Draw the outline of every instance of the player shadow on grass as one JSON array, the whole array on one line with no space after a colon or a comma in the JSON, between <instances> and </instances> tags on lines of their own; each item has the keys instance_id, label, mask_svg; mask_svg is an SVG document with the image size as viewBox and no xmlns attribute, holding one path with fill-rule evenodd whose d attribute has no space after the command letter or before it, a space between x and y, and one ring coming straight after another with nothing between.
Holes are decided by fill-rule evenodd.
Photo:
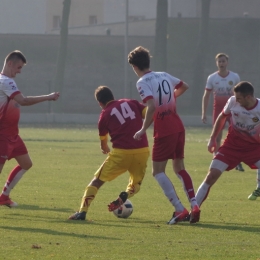
<instances>
[{"instance_id":1,"label":"player shadow on grass","mask_svg":"<svg viewBox=\"0 0 260 260\"><path fill-rule=\"evenodd\" d=\"M36 211L41 210L53 211L62 212L71 212L71 209L69 208L63 208L51 207L53 208L49 207L43 207L36 205L20 204L19 205L19 209L26 210L38 210Z\"/></svg>"},{"instance_id":2,"label":"player shadow on grass","mask_svg":"<svg viewBox=\"0 0 260 260\"><path fill-rule=\"evenodd\" d=\"M213 223L212 221L212 224L203 222L201 222L197 225L198 224L191 225L194 227L208 229L220 229L234 231L240 231L254 233L259 233L260 231L260 225L244 224L246 223L240 224L242 223L228 223L228 222L221 224Z\"/></svg>"},{"instance_id":3,"label":"player shadow on grass","mask_svg":"<svg viewBox=\"0 0 260 260\"><path fill-rule=\"evenodd\" d=\"M88 235L84 234L68 233L59 231L55 231L50 229L34 228L15 227L13 225L12 227L8 226L0 226L0 229L11 230L11 231L26 232L43 234L59 236L65 236L81 238L85 239L88 238L94 239L93 238L99 239L112 240L121 240L118 238L114 238L110 236L109 237L99 236Z\"/></svg>"}]
</instances>

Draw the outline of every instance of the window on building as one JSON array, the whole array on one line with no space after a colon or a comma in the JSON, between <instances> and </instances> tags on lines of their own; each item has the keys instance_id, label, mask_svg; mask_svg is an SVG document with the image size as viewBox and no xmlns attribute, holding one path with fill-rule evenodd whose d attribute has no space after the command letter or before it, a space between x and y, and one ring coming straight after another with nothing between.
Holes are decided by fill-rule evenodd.
<instances>
[{"instance_id":1,"label":"window on building","mask_svg":"<svg viewBox=\"0 0 260 260\"><path fill-rule=\"evenodd\" d=\"M89 23L90 25L94 25L97 24L97 16L89 16Z\"/></svg>"},{"instance_id":2,"label":"window on building","mask_svg":"<svg viewBox=\"0 0 260 260\"><path fill-rule=\"evenodd\" d=\"M61 20L60 16L53 16L53 29L59 29L60 28L60 24Z\"/></svg>"}]
</instances>

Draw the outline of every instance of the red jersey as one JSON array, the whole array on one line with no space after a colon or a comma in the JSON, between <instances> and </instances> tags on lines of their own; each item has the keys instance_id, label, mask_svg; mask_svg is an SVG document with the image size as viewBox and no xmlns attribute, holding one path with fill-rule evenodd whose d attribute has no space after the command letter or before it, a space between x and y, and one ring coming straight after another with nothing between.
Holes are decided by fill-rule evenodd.
<instances>
[{"instance_id":1,"label":"red jersey","mask_svg":"<svg viewBox=\"0 0 260 260\"><path fill-rule=\"evenodd\" d=\"M159 138L170 135L180 132L184 131L184 127L182 122L176 111L176 98L174 94L174 90L179 88L183 84L181 80L176 78L165 72L154 72L152 71L142 76L137 82L137 88L140 95L144 103L149 99L152 98L155 100L156 110L153 117L154 121L154 137Z\"/></svg>"},{"instance_id":2,"label":"red jersey","mask_svg":"<svg viewBox=\"0 0 260 260\"><path fill-rule=\"evenodd\" d=\"M141 129L143 122L143 111L146 107L138 102L137 100L123 99L119 100L114 100L108 103L102 111L100 115L98 125L100 139L108 134L110 135L113 148L126 149L137 149L141 148L148 147L148 142L146 134L143 135L141 140L135 140L133 137L135 133Z\"/></svg>"},{"instance_id":3,"label":"red jersey","mask_svg":"<svg viewBox=\"0 0 260 260\"><path fill-rule=\"evenodd\" d=\"M20 105L16 102L13 100L14 96L20 93L20 92L14 80L8 77L1 74L0 75L0 135L4 136L11 140L17 136L19 131L18 129L18 125L20 116Z\"/></svg>"}]
</instances>

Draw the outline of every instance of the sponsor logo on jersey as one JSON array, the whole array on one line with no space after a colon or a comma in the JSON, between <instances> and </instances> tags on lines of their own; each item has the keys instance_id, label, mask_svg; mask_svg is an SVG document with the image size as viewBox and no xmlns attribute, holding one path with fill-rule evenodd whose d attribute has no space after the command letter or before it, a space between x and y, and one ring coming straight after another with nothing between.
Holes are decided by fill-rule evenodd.
<instances>
[{"instance_id":1,"label":"sponsor logo on jersey","mask_svg":"<svg viewBox=\"0 0 260 260\"><path fill-rule=\"evenodd\" d=\"M13 82L9 82L9 85L13 84Z\"/></svg>"},{"instance_id":2,"label":"sponsor logo on jersey","mask_svg":"<svg viewBox=\"0 0 260 260\"><path fill-rule=\"evenodd\" d=\"M234 116L238 117L240 115L238 113L234 112Z\"/></svg>"},{"instance_id":3,"label":"sponsor logo on jersey","mask_svg":"<svg viewBox=\"0 0 260 260\"><path fill-rule=\"evenodd\" d=\"M172 114L172 112L169 108L168 110L166 110L162 112L158 112L157 115L157 119L159 119L163 120L165 116L168 116Z\"/></svg>"},{"instance_id":4,"label":"sponsor logo on jersey","mask_svg":"<svg viewBox=\"0 0 260 260\"><path fill-rule=\"evenodd\" d=\"M16 89L16 86L13 85L12 88L12 90Z\"/></svg>"},{"instance_id":5,"label":"sponsor logo on jersey","mask_svg":"<svg viewBox=\"0 0 260 260\"><path fill-rule=\"evenodd\" d=\"M2 156L0 156L1 158L8 159L8 156L6 155Z\"/></svg>"},{"instance_id":6,"label":"sponsor logo on jersey","mask_svg":"<svg viewBox=\"0 0 260 260\"><path fill-rule=\"evenodd\" d=\"M231 86L233 86L234 82L233 84L233 81L229 81L228 84Z\"/></svg>"},{"instance_id":7,"label":"sponsor logo on jersey","mask_svg":"<svg viewBox=\"0 0 260 260\"><path fill-rule=\"evenodd\" d=\"M255 123L259 121L259 118L258 117L254 117L253 119L252 117L252 121Z\"/></svg>"}]
</instances>

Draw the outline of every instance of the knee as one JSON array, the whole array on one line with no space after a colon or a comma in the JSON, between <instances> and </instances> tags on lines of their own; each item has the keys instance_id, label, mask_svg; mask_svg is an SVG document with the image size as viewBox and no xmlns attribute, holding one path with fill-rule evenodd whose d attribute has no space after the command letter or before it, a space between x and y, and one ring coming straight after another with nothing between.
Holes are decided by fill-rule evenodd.
<instances>
[{"instance_id":1,"label":"knee","mask_svg":"<svg viewBox=\"0 0 260 260\"><path fill-rule=\"evenodd\" d=\"M22 169L27 170L29 170L33 165L32 161L30 161L22 165L20 165Z\"/></svg>"}]
</instances>

